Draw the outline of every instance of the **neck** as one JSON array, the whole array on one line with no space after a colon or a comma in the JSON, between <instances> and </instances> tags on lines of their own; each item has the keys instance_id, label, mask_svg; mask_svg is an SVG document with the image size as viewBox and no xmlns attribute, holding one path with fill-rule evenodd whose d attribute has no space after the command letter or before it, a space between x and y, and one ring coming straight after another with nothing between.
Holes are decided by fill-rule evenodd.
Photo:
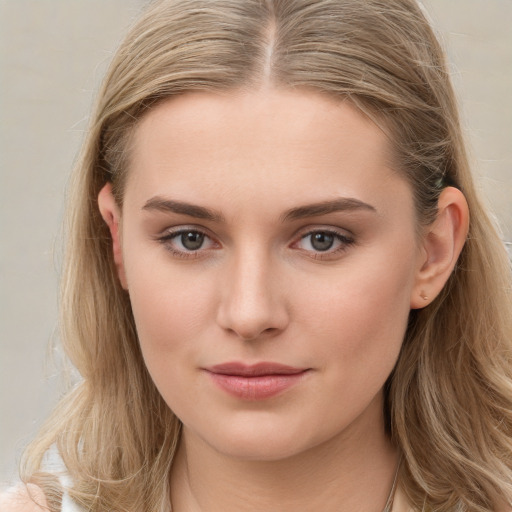
<instances>
[{"instance_id":1,"label":"neck","mask_svg":"<svg viewBox=\"0 0 512 512\"><path fill-rule=\"evenodd\" d=\"M239 459L220 453L185 428L171 474L171 492L173 512L250 512L264 510L270 512L322 511L327 512L382 512L392 486L398 461L398 454L384 431L382 416L375 423L366 419L361 422L365 427L354 425L328 441L285 459L268 461Z\"/></svg>"}]
</instances>

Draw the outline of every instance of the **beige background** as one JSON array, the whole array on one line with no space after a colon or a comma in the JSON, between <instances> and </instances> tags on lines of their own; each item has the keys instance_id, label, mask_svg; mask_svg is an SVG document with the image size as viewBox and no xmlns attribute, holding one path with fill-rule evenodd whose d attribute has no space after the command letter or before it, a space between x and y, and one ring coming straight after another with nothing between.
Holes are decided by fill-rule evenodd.
<instances>
[{"instance_id":1,"label":"beige background","mask_svg":"<svg viewBox=\"0 0 512 512\"><path fill-rule=\"evenodd\" d=\"M0 409L0 480L12 479L22 446L33 436L44 417L57 400L60 379L54 365L45 363L46 348L56 331L56 291L60 249L59 233L66 180L84 129L93 93L117 42L143 0L0 0L0 277L0 372L1 386ZM480 187L495 211L507 240L512 241L512 0L427 0L425 4L449 53L454 80L463 105L463 118L471 144Z\"/></svg>"}]
</instances>

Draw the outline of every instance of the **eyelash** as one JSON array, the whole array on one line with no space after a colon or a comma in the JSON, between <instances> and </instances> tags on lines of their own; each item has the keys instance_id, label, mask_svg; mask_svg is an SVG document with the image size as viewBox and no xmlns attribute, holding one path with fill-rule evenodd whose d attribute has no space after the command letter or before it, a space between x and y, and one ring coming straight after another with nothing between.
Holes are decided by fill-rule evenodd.
<instances>
[{"instance_id":1,"label":"eyelash","mask_svg":"<svg viewBox=\"0 0 512 512\"><path fill-rule=\"evenodd\" d=\"M355 240L349 236L332 229L314 229L300 235L299 239L291 244L290 247L299 249L303 252L309 253L312 258L318 260L324 260L329 259L347 250L350 246L354 244ZM169 231L164 235L157 239L173 256L185 259L195 259L200 257L209 249L204 249L202 245L196 250L180 250L173 246L172 242L179 237L190 232L201 236L209 240L211 244L219 246L207 233L200 229L192 227L190 228L180 228L174 231ZM339 242L339 246L333 250L329 247L325 251L301 249L296 246L309 237L316 234L320 234L334 237L335 241Z\"/></svg>"},{"instance_id":2,"label":"eyelash","mask_svg":"<svg viewBox=\"0 0 512 512\"><path fill-rule=\"evenodd\" d=\"M171 244L175 239L188 233L194 233L200 235L209 240L214 244L215 244L210 236L202 230L194 227L192 228L180 228L174 231L168 231L165 235L158 238L158 241L164 245L165 249L169 251L174 256L185 259L195 259L201 257L204 250L202 246L197 250L183 250L177 249Z\"/></svg>"},{"instance_id":3,"label":"eyelash","mask_svg":"<svg viewBox=\"0 0 512 512\"><path fill-rule=\"evenodd\" d=\"M311 251L303 249L304 252L311 253L311 257L317 260L326 260L335 257L344 252L355 243L354 239L347 235L338 231L331 229L313 229L301 235L299 240L293 243L292 247L298 244L309 237L316 234L328 235L333 237L335 241L332 243L339 242L339 246L334 249L329 248L324 251Z\"/></svg>"}]
</instances>

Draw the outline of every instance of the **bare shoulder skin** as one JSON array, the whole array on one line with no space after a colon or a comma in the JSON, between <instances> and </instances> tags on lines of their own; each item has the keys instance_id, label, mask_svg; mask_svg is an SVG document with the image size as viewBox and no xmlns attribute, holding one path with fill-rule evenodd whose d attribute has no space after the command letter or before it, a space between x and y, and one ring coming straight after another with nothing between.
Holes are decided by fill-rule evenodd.
<instances>
[{"instance_id":1,"label":"bare shoulder skin","mask_svg":"<svg viewBox=\"0 0 512 512\"><path fill-rule=\"evenodd\" d=\"M33 484L29 484L26 486L20 485L6 490L0 494L0 512L35 512L48 511L47 501L41 488Z\"/></svg>"}]
</instances>

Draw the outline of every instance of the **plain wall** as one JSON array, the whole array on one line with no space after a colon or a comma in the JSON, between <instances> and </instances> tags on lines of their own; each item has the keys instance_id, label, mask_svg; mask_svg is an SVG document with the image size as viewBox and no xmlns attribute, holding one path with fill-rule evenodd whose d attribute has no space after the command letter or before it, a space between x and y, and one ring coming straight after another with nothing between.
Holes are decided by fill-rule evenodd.
<instances>
[{"instance_id":1,"label":"plain wall","mask_svg":"<svg viewBox=\"0 0 512 512\"><path fill-rule=\"evenodd\" d=\"M61 249L60 233L64 195L69 173L84 132L92 99L115 47L144 2L137 0L0 0L0 280L0 372L1 386L0 409L0 480L10 479L13 475L22 447L31 439L59 396L60 382L55 366L47 359L47 346L57 333L57 288Z\"/></svg>"},{"instance_id":2,"label":"plain wall","mask_svg":"<svg viewBox=\"0 0 512 512\"><path fill-rule=\"evenodd\" d=\"M59 235L65 187L74 158L83 135L93 94L119 38L143 2L132 0L0 0L0 249L0 331L1 335L0 360L1 395L0 402L0 480L12 479L23 446L31 439L59 395L59 378L54 365L45 363L48 343L57 335L57 289L60 248ZM512 241L512 44L512 2L508 0L429 0L426 5L449 54L454 81L463 106L463 119L472 148L479 186L496 213L507 240Z\"/></svg>"}]
</instances>

